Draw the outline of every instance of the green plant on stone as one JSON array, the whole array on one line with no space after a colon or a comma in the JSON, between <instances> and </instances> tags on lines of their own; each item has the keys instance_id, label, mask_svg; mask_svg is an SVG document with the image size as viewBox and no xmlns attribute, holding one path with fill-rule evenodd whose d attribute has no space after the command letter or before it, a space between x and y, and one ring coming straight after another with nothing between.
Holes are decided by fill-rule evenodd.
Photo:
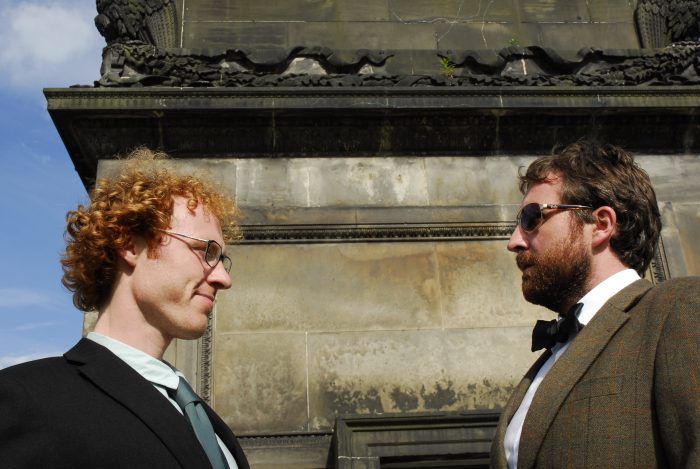
<instances>
[{"instance_id":1,"label":"green plant on stone","mask_svg":"<svg viewBox=\"0 0 700 469\"><path fill-rule=\"evenodd\" d=\"M451 78L454 76L455 65L448 57L440 56L439 61L441 68L441 74Z\"/></svg>"},{"instance_id":2,"label":"green plant on stone","mask_svg":"<svg viewBox=\"0 0 700 469\"><path fill-rule=\"evenodd\" d=\"M509 45L512 46L521 46L520 40L517 38L514 37L509 40Z\"/></svg>"}]
</instances>

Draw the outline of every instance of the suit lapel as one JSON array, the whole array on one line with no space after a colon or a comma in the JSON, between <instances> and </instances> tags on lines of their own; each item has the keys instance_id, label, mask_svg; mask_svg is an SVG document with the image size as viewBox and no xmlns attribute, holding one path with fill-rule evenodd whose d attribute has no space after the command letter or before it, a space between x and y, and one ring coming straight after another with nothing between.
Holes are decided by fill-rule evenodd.
<instances>
[{"instance_id":1,"label":"suit lapel","mask_svg":"<svg viewBox=\"0 0 700 469\"><path fill-rule=\"evenodd\" d=\"M195 467L209 467L209 461L195 438L194 434L181 416L168 401L155 389L153 385L106 348L88 339L83 339L63 356L78 367L79 372L103 392L121 404L152 430L184 468ZM182 443L191 440L191 444Z\"/></svg>"},{"instance_id":2,"label":"suit lapel","mask_svg":"<svg viewBox=\"0 0 700 469\"><path fill-rule=\"evenodd\" d=\"M233 455L239 469L249 469L249 465L241 447L235 436L228 425L205 403L203 403L208 416L211 422L215 432Z\"/></svg>"},{"instance_id":3,"label":"suit lapel","mask_svg":"<svg viewBox=\"0 0 700 469\"><path fill-rule=\"evenodd\" d=\"M579 334L554 365L538 388L524 423L519 446L518 467L533 467L540 447L552 423L569 393L589 368L615 334L629 318L627 312L652 286L648 281L640 280L627 287L614 296L599 310L591 321Z\"/></svg>"},{"instance_id":4,"label":"suit lapel","mask_svg":"<svg viewBox=\"0 0 700 469\"><path fill-rule=\"evenodd\" d=\"M551 352L547 350L542 354L531 367L517 386L513 392L502 412L496 432L493 440L498 446L492 450L492 467L506 467L507 463L504 444L506 432L508 426L515 413L520 406L525 395L538 371L545 362L551 356Z\"/></svg>"}]
</instances>

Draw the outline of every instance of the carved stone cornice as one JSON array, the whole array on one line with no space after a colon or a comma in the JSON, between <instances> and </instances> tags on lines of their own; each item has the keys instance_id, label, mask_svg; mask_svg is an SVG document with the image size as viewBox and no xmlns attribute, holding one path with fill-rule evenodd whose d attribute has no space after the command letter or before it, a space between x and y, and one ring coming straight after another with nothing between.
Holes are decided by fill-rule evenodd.
<instances>
[{"instance_id":1,"label":"carved stone cornice","mask_svg":"<svg viewBox=\"0 0 700 469\"><path fill-rule=\"evenodd\" d=\"M121 43L133 40L164 48L177 47L177 16L175 4L175 0L96 0L96 6L98 14L95 18L95 25L108 44Z\"/></svg>"},{"instance_id":2,"label":"carved stone cornice","mask_svg":"<svg viewBox=\"0 0 700 469\"><path fill-rule=\"evenodd\" d=\"M131 41L109 45L103 52L102 78L94 84L101 87L156 86L179 87L378 87L424 87L590 86L691 85L700 85L700 46L695 42L678 43L662 48L643 50L606 50L595 48L582 48L574 60L563 59L555 50L535 46L527 47L512 46L502 49L496 55L470 50L437 52L436 57L436 73L432 75L390 75L383 72L382 66L391 60L392 53L385 51L357 51L356 56L348 61L340 59L341 54L328 49L299 47L286 50L246 51L237 49L222 51L192 51L181 49L164 49L145 42ZM438 66L440 57L450 65L447 73Z\"/></svg>"},{"instance_id":3,"label":"carved stone cornice","mask_svg":"<svg viewBox=\"0 0 700 469\"><path fill-rule=\"evenodd\" d=\"M649 48L663 47L675 42L686 41L698 41L700 34L700 3L696 0L640 0L635 11L635 20L642 47Z\"/></svg>"},{"instance_id":4,"label":"carved stone cornice","mask_svg":"<svg viewBox=\"0 0 700 469\"><path fill-rule=\"evenodd\" d=\"M275 244L302 243L306 244L348 242L377 242L470 240L477 239L483 240L490 239L508 239L515 227L514 223L502 222L494 223L426 223L345 225L290 225L258 226L242 226L243 239L239 244Z\"/></svg>"}]
</instances>

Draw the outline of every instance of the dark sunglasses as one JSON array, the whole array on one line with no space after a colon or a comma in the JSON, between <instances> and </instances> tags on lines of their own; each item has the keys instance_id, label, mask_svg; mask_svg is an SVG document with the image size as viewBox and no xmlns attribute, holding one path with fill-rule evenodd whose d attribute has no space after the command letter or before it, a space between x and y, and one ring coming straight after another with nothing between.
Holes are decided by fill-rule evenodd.
<instances>
[{"instance_id":1,"label":"dark sunglasses","mask_svg":"<svg viewBox=\"0 0 700 469\"><path fill-rule=\"evenodd\" d=\"M525 232L529 233L535 230L545 221L544 210L554 209L561 210L581 210L588 209L592 211L593 207L581 205L555 204L545 204L531 203L521 207L516 217L516 222Z\"/></svg>"}]
</instances>

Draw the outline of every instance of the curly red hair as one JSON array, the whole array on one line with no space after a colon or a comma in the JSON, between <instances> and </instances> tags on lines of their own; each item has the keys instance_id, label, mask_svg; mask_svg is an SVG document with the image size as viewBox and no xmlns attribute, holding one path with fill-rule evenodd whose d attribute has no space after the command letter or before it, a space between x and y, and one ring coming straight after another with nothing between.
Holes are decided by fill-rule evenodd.
<instances>
[{"instance_id":1,"label":"curly red hair","mask_svg":"<svg viewBox=\"0 0 700 469\"><path fill-rule=\"evenodd\" d=\"M189 210L194 210L200 204L219 220L225 239L230 242L240 237L236 222L237 208L232 198L217 185L201 176L179 174L166 164L168 156L164 153L141 148L129 155L119 172L114 176L98 180L91 194L91 203L87 206L82 205L67 214L66 249L61 261L63 272L62 284L73 293L73 302L77 308L83 311L91 311L101 308L109 298L117 272L117 252L127 247L134 236L146 239L149 245L149 256L156 256L159 237L155 231L169 229L174 203L174 197L185 197Z\"/></svg>"}]
</instances>

